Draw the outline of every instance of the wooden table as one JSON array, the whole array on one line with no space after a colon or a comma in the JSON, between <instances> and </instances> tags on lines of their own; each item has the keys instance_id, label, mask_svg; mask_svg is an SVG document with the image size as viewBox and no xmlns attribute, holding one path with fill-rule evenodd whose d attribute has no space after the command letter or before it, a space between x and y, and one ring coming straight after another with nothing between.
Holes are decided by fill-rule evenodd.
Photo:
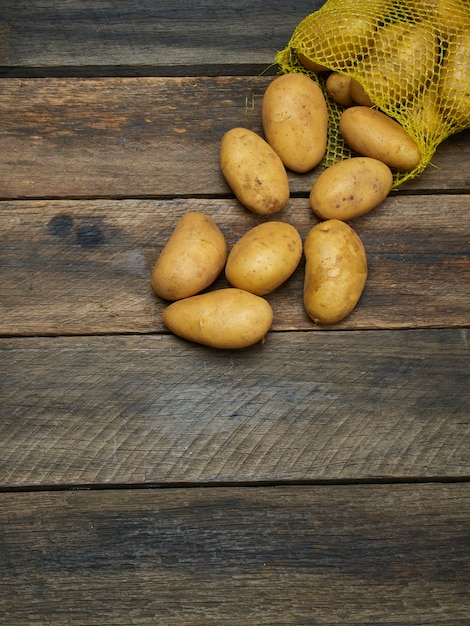
<instances>
[{"instance_id":1,"label":"wooden table","mask_svg":"<svg viewBox=\"0 0 470 626\"><path fill-rule=\"evenodd\" d=\"M301 297L303 266L270 299L276 317L265 344L238 351L216 351L172 337L161 324L164 303L152 294L149 281L152 266L179 217L191 210L203 211L219 224L230 246L261 219L239 206L219 172L218 153L221 134L239 124L260 132L260 97L276 72L271 64L299 21L322 4L317 1L232 3L141 0L3 0L0 16L0 624L154 624L241 625L362 624L467 626L470 622L469 422L470 412L470 133L466 131L442 143L424 174L393 192L377 210L353 222L367 249L370 276L357 310L335 328L317 328L304 314ZM307 175L290 175L292 198L279 217L297 226L303 238L316 221L308 206L308 190L321 168Z\"/></svg>"}]
</instances>

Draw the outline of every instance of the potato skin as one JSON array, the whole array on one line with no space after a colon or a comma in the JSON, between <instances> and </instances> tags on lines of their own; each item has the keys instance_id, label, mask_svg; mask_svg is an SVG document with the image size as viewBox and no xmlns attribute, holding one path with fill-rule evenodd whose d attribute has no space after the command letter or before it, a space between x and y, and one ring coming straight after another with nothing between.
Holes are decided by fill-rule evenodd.
<instances>
[{"instance_id":1,"label":"potato skin","mask_svg":"<svg viewBox=\"0 0 470 626\"><path fill-rule=\"evenodd\" d=\"M172 234L160 254L153 268L151 279L151 285L156 295L167 300L177 300L191 296L205 289L214 281L224 268L227 256L227 246L224 236L216 224L207 216L199 212L191 211L182 216L178 221Z\"/></svg>"},{"instance_id":2,"label":"potato skin","mask_svg":"<svg viewBox=\"0 0 470 626\"><path fill-rule=\"evenodd\" d=\"M300 61L306 68L321 71L326 68L350 65L354 63L359 55L363 54L372 43L374 34L371 29L368 3L363 0L360 4L356 1L344 3L344 10L339 16L337 11L329 10L327 6L307 16L297 25L294 36L298 46L295 51ZM317 59L314 63L313 59Z\"/></svg>"},{"instance_id":3,"label":"potato skin","mask_svg":"<svg viewBox=\"0 0 470 626\"><path fill-rule=\"evenodd\" d=\"M458 38L452 39L449 44L447 57L442 68L440 81L438 86L440 103L445 116L453 119L459 125L463 127L470 127L470 24L469 28L466 32L461 32Z\"/></svg>"},{"instance_id":4,"label":"potato skin","mask_svg":"<svg viewBox=\"0 0 470 626\"><path fill-rule=\"evenodd\" d=\"M296 172L304 173L314 168L321 160L325 154L327 138L328 112L324 95L320 87L310 78L304 74L298 73L288 73L275 78L269 85L264 94L262 104L262 122L264 133L268 142L281 159L286 167Z\"/></svg>"},{"instance_id":5,"label":"potato skin","mask_svg":"<svg viewBox=\"0 0 470 626\"><path fill-rule=\"evenodd\" d=\"M339 220L327 220L318 224L311 229L307 235L304 246L304 250L306 261L304 285L304 307L310 318L317 323L325 325L335 324L344 318L354 309L362 294L367 278L367 263L365 250L361 240L355 231L347 224Z\"/></svg>"},{"instance_id":6,"label":"potato skin","mask_svg":"<svg viewBox=\"0 0 470 626\"><path fill-rule=\"evenodd\" d=\"M270 145L260 136L251 130L240 127L236 127L226 132L222 138L220 148L220 164L221 170L227 182L242 205L256 214L265 215L276 213L284 207L290 196L289 184L286 170L280 158Z\"/></svg>"},{"instance_id":7,"label":"potato skin","mask_svg":"<svg viewBox=\"0 0 470 626\"><path fill-rule=\"evenodd\" d=\"M263 339L271 326L273 318L273 312L271 307L265 299L243 290L235 288L225 288L193 296L170 304L163 312L163 321L169 330L184 339L215 348L226 349L239 349L255 344Z\"/></svg>"},{"instance_id":8,"label":"potato skin","mask_svg":"<svg viewBox=\"0 0 470 626\"><path fill-rule=\"evenodd\" d=\"M393 184L393 176L389 167L380 161L369 157L354 157L335 163L321 173L313 185L310 194L310 205L316 216L323 220L334 219L346 221L367 213L379 205L388 196Z\"/></svg>"},{"instance_id":9,"label":"potato skin","mask_svg":"<svg viewBox=\"0 0 470 626\"><path fill-rule=\"evenodd\" d=\"M367 79L369 84L373 84L376 92L382 93L385 100L396 105L413 99L432 76L438 64L439 56L439 48L437 34L429 25L423 22L414 24L400 23L395 23L384 26L377 31L374 45L369 54L362 62L364 68L367 68ZM352 96L359 104L371 106L371 101L365 92L361 93L361 88L356 89L353 83L351 90Z\"/></svg>"},{"instance_id":10,"label":"potato skin","mask_svg":"<svg viewBox=\"0 0 470 626\"><path fill-rule=\"evenodd\" d=\"M298 266L303 250L302 239L296 228L287 223L278 221L270 221L260 224L251 229L236 242L228 256L225 270L226 278L232 286L237 287L258 295L264 295L271 292L288 279Z\"/></svg>"},{"instance_id":11,"label":"potato skin","mask_svg":"<svg viewBox=\"0 0 470 626\"><path fill-rule=\"evenodd\" d=\"M339 127L344 140L359 155L372 157L386 164L390 167L405 171L414 169L420 163L421 157L419 148L416 143L400 124L380 111L364 106L354 106L344 110L341 116Z\"/></svg>"},{"instance_id":12,"label":"potato skin","mask_svg":"<svg viewBox=\"0 0 470 626\"><path fill-rule=\"evenodd\" d=\"M352 97L351 90L352 79L348 76L342 74L338 72L331 72L331 73L326 80L325 87L327 92L334 102L341 106L346 107L352 106L356 103Z\"/></svg>"}]
</instances>

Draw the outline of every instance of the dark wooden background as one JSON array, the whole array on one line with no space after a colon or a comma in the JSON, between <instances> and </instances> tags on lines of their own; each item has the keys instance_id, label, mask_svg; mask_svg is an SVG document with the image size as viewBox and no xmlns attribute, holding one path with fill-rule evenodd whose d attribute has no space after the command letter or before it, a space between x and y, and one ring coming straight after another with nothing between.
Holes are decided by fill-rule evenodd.
<instances>
[{"instance_id":1,"label":"dark wooden background","mask_svg":"<svg viewBox=\"0 0 470 626\"><path fill-rule=\"evenodd\" d=\"M274 55L286 45L298 21L320 6L322 1L195 3L178 0L2 0L0 18L0 624L53 624L298 625L306 624L467 626L470 622L469 422L470 412L470 130L451 137L438 148L431 166L417 179L394 191L377 210L352 222L367 250L370 275L357 310L334 328L317 328L302 307L303 263L288 282L268 297L276 317L265 344L238 351L216 351L169 336L160 319L165 303L151 294L150 269L180 216L192 209L204 212L219 224L230 246L261 219L240 207L219 172L219 140L227 129L240 124L260 132L260 101L275 72ZM294 224L303 237L316 221L308 206L308 192L321 167L306 175L289 174L292 198L278 218Z\"/></svg>"}]
</instances>

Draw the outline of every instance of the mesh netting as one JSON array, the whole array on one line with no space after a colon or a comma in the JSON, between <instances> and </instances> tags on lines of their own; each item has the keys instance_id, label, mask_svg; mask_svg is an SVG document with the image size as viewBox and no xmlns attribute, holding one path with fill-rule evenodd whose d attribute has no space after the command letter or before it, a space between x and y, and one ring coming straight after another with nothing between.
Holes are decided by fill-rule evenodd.
<instances>
[{"instance_id":1,"label":"mesh netting","mask_svg":"<svg viewBox=\"0 0 470 626\"><path fill-rule=\"evenodd\" d=\"M422 158L418 166L410 172L394 171L394 187L421 173L429 163L438 145L449 136L470 126L470 0L328 0L324 5L299 23L285 49L277 53L276 60L281 72L303 72L312 77L322 88L326 96L330 116L328 146L322 165L327 166L354 155L342 139L339 129L339 121L343 108L326 95L326 79L333 70L358 82L374 106L399 122L419 145Z\"/></svg>"}]
</instances>

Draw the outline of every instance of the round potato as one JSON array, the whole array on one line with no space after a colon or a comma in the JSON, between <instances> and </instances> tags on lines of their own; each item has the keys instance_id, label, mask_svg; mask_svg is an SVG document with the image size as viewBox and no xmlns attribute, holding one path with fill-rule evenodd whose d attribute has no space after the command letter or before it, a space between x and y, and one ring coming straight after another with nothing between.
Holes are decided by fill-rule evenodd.
<instances>
[{"instance_id":1,"label":"round potato","mask_svg":"<svg viewBox=\"0 0 470 626\"><path fill-rule=\"evenodd\" d=\"M304 247L306 261L304 285L304 306L307 313L314 322L324 325L335 324L347 316L354 309L362 294L367 278L367 263L365 250L361 240L355 231L343 221L333 219L321 222L312 228L307 235Z\"/></svg>"},{"instance_id":2,"label":"round potato","mask_svg":"<svg viewBox=\"0 0 470 626\"><path fill-rule=\"evenodd\" d=\"M232 286L237 287L258 295L264 295L271 292L288 279L298 266L303 250L302 240L296 228L287 223L276 221L269 221L258 225L251 229L235 243L228 256L225 270L226 278Z\"/></svg>"},{"instance_id":3,"label":"round potato","mask_svg":"<svg viewBox=\"0 0 470 626\"><path fill-rule=\"evenodd\" d=\"M199 212L191 211L180 218L170 238L161 252L153 268L151 279L151 285L154 291L159 297L169 300L178 300L196 294L209 286L223 270L227 256L227 246L224 236L216 224L207 216Z\"/></svg>"},{"instance_id":4,"label":"round potato","mask_svg":"<svg viewBox=\"0 0 470 626\"><path fill-rule=\"evenodd\" d=\"M228 349L242 348L255 344L263 339L271 326L273 318L273 312L271 307L265 299L243 290L234 288L225 288L193 296L170 304L163 312L163 320L168 329L175 334L185 339L215 348Z\"/></svg>"},{"instance_id":5,"label":"round potato","mask_svg":"<svg viewBox=\"0 0 470 626\"><path fill-rule=\"evenodd\" d=\"M420 149L417 144L399 123L383 113L375 109L363 106L354 106L344 110L341 116L339 127L344 140L350 147L354 151L360 155L372 157L386 164L390 167L403 171L412 170L417 167L421 159Z\"/></svg>"},{"instance_id":6,"label":"round potato","mask_svg":"<svg viewBox=\"0 0 470 626\"><path fill-rule=\"evenodd\" d=\"M449 43L446 59L442 68L440 81L438 86L441 105L443 111L445 115L461 127L466 127L470 126L470 27L468 31L462 32Z\"/></svg>"},{"instance_id":7,"label":"round potato","mask_svg":"<svg viewBox=\"0 0 470 626\"><path fill-rule=\"evenodd\" d=\"M328 117L327 107L324 95L318 84L304 74L298 73L288 73L274 79L267 88L264 94L262 104L262 122L264 133L268 142L281 159L285 166L293 171L304 173L314 168L322 159L326 149Z\"/></svg>"},{"instance_id":8,"label":"round potato","mask_svg":"<svg viewBox=\"0 0 470 626\"><path fill-rule=\"evenodd\" d=\"M352 106L355 102L352 97L351 90L351 77L341 74L338 72L331 72L326 81L325 86L326 91L333 101L339 105L345 107Z\"/></svg>"},{"instance_id":9,"label":"round potato","mask_svg":"<svg viewBox=\"0 0 470 626\"><path fill-rule=\"evenodd\" d=\"M310 204L314 213L322 220L337 219L344 221L349 220L366 213L378 206L388 196L393 184L393 177L390 168L382 162L369 157L354 157L336 163L324 170L313 184L310 194Z\"/></svg>"},{"instance_id":10,"label":"round potato","mask_svg":"<svg viewBox=\"0 0 470 626\"><path fill-rule=\"evenodd\" d=\"M242 205L257 214L264 215L275 213L281 210L287 202L290 195L289 184L286 170L279 156L269 144L258 134L248 129L237 127L226 132L222 138L220 148L220 164L221 170L228 184Z\"/></svg>"}]
</instances>

